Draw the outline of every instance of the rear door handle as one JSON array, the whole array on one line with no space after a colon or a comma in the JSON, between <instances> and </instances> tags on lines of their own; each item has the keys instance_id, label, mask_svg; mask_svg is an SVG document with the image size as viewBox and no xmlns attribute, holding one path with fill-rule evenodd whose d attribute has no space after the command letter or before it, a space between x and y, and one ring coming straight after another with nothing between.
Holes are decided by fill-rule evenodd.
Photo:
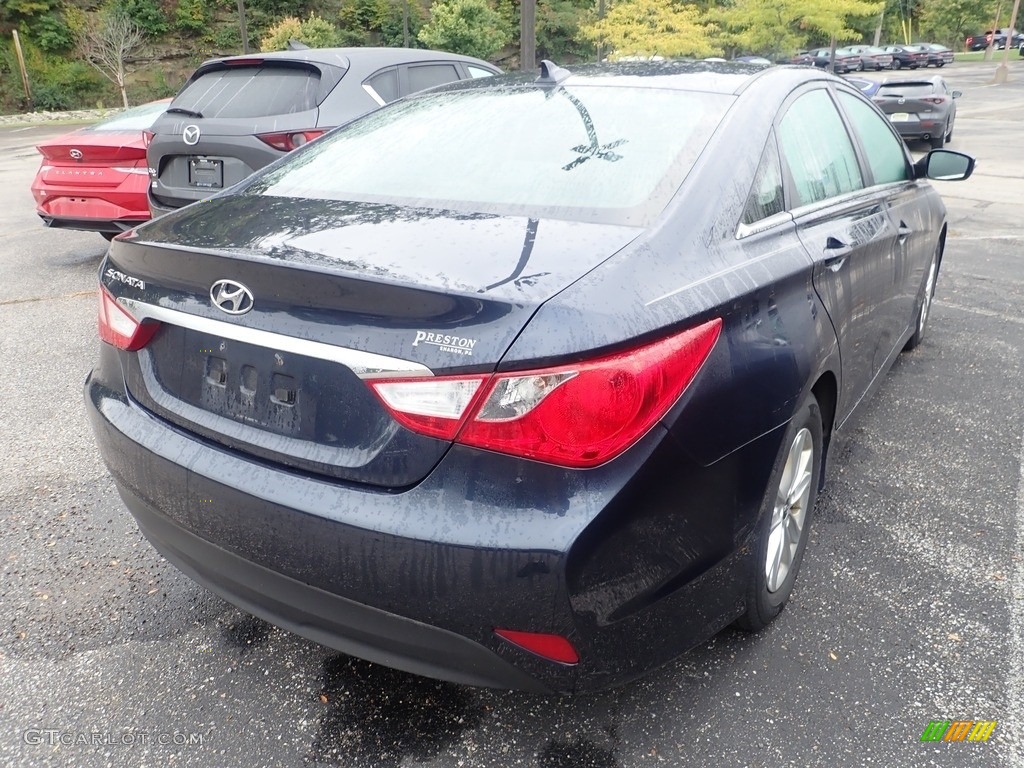
<instances>
[{"instance_id":1,"label":"rear door handle","mask_svg":"<svg viewBox=\"0 0 1024 768\"><path fill-rule=\"evenodd\" d=\"M913 230L907 226L905 222L901 221L899 226L897 230L898 232L898 239L901 244L905 242L909 235L913 234Z\"/></svg>"}]
</instances>

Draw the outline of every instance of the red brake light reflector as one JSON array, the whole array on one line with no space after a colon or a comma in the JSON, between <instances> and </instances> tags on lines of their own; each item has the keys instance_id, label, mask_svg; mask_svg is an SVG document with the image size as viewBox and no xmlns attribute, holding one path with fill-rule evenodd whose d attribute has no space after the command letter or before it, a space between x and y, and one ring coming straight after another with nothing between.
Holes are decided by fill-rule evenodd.
<instances>
[{"instance_id":1,"label":"red brake light reflector","mask_svg":"<svg viewBox=\"0 0 1024 768\"><path fill-rule=\"evenodd\" d=\"M134 351L143 348L152 338L161 324L152 321L140 323L124 308L118 304L105 286L101 286L99 293L100 304L98 329L101 340L123 350Z\"/></svg>"},{"instance_id":2,"label":"red brake light reflector","mask_svg":"<svg viewBox=\"0 0 1024 768\"><path fill-rule=\"evenodd\" d=\"M548 660L570 665L578 663L579 655L569 640L559 635L502 629L494 629L495 634L512 644L538 655Z\"/></svg>"},{"instance_id":3,"label":"red brake light reflector","mask_svg":"<svg viewBox=\"0 0 1024 768\"><path fill-rule=\"evenodd\" d=\"M714 319L697 327L624 352L562 366L482 376L377 380L368 383L396 420L414 432L484 449L567 467L591 468L611 460L637 442L674 404L702 366L721 332L722 319Z\"/></svg>"},{"instance_id":4,"label":"red brake light reflector","mask_svg":"<svg viewBox=\"0 0 1024 768\"><path fill-rule=\"evenodd\" d=\"M274 148L285 152L289 152L312 141L327 132L322 129L320 130L311 130L299 131L279 132L263 134L258 134L258 138Z\"/></svg>"}]
</instances>

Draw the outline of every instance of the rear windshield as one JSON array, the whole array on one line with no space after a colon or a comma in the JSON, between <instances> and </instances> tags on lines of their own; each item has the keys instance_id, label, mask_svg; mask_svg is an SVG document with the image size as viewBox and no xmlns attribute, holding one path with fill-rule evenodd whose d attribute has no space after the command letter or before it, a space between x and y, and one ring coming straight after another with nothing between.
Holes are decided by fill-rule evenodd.
<instances>
[{"instance_id":1,"label":"rear windshield","mask_svg":"<svg viewBox=\"0 0 1024 768\"><path fill-rule=\"evenodd\" d=\"M923 82L921 83L883 84L879 87L878 91L879 95L893 97L915 98L933 95L935 92L935 86L931 83Z\"/></svg>"},{"instance_id":2,"label":"rear windshield","mask_svg":"<svg viewBox=\"0 0 1024 768\"><path fill-rule=\"evenodd\" d=\"M247 118L296 113L314 109L319 88L320 74L314 69L263 65L259 66L238 66L206 72L184 88L173 101L171 106L196 112L207 118Z\"/></svg>"},{"instance_id":3,"label":"rear windshield","mask_svg":"<svg viewBox=\"0 0 1024 768\"><path fill-rule=\"evenodd\" d=\"M150 128L158 116L164 112L170 104L167 100L153 102L124 111L108 119L83 129L88 132L119 131L142 131Z\"/></svg>"},{"instance_id":4,"label":"rear windshield","mask_svg":"<svg viewBox=\"0 0 1024 768\"><path fill-rule=\"evenodd\" d=\"M477 88L428 94L384 108L321 140L253 184L248 193L275 196L390 203L493 213L512 213L615 223L647 223L662 210L684 179L733 100L733 96L647 87L615 87L600 85L573 85L555 90L516 86Z\"/></svg>"}]
</instances>

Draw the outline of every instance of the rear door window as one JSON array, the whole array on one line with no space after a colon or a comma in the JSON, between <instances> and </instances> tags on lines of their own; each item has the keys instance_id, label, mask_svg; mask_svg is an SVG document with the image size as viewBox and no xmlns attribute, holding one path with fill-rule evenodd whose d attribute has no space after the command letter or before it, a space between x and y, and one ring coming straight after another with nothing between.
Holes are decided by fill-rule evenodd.
<instances>
[{"instance_id":1,"label":"rear door window","mask_svg":"<svg viewBox=\"0 0 1024 768\"><path fill-rule=\"evenodd\" d=\"M171 106L196 112L207 118L248 118L304 112L317 108L316 98L319 91L320 75L314 68L264 66L236 66L208 71L189 84L174 100Z\"/></svg>"},{"instance_id":2,"label":"rear door window","mask_svg":"<svg viewBox=\"0 0 1024 768\"><path fill-rule=\"evenodd\" d=\"M452 82L461 79L459 72L454 64L447 63L441 64L412 65L408 67L408 93L412 93L436 86Z\"/></svg>"}]
</instances>

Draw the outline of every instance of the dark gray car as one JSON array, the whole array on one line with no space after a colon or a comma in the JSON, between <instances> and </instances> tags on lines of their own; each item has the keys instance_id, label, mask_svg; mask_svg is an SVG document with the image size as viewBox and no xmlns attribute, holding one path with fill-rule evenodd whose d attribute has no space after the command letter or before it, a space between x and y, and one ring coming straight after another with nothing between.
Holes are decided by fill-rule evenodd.
<instances>
[{"instance_id":1,"label":"dark gray car","mask_svg":"<svg viewBox=\"0 0 1024 768\"><path fill-rule=\"evenodd\" d=\"M930 142L933 148L940 148L952 139L956 114L956 99L962 95L960 91L950 91L944 79L937 76L902 80L885 80L871 98L889 118L895 128L905 140L918 139Z\"/></svg>"},{"instance_id":2,"label":"dark gray car","mask_svg":"<svg viewBox=\"0 0 1024 768\"><path fill-rule=\"evenodd\" d=\"M450 82L499 74L501 70L479 59L442 52L394 48L309 49L231 57L206 61L196 70L153 128L147 155L150 176L149 205L154 217L204 198L235 183L336 126L414 92Z\"/></svg>"}]
</instances>

